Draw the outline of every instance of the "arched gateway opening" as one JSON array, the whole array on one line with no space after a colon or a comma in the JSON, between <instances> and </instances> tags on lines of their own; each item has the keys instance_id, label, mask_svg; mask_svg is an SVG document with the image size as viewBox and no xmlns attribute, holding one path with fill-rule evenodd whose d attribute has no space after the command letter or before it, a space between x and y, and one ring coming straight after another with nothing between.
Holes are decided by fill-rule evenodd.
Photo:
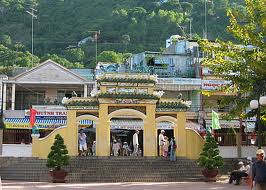
<instances>
[{"instance_id":1,"label":"arched gateway opening","mask_svg":"<svg viewBox=\"0 0 266 190\"><path fill-rule=\"evenodd\" d=\"M119 109L109 114L110 126L110 155L113 156L143 156L143 134L144 124L143 120L145 120L146 116L142 112L132 109ZM137 138L137 149L135 145L135 149L134 147L134 141L135 143Z\"/></svg>"},{"instance_id":2,"label":"arched gateway opening","mask_svg":"<svg viewBox=\"0 0 266 190\"><path fill-rule=\"evenodd\" d=\"M86 156L96 156L96 146L95 148L96 142L96 130L97 124L99 119L96 116L87 114L85 115L78 116L76 119L77 131L78 134L82 130L85 135L86 139L86 150L84 151L80 145L80 143L78 143L78 147L77 147L79 154L79 155ZM79 139L76 140L79 142Z\"/></svg>"}]
</instances>

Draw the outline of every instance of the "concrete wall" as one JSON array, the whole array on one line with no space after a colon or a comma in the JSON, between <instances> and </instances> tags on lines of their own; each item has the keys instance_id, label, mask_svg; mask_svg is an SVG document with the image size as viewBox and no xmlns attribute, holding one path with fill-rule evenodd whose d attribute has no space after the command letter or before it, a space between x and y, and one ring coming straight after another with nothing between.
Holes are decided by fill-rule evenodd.
<instances>
[{"instance_id":1,"label":"concrete wall","mask_svg":"<svg viewBox=\"0 0 266 190\"><path fill-rule=\"evenodd\" d=\"M32 155L32 145L18 144L3 144L3 149L2 156L5 157L31 157Z\"/></svg>"},{"instance_id":2,"label":"concrete wall","mask_svg":"<svg viewBox=\"0 0 266 190\"><path fill-rule=\"evenodd\" d=\"M237 147L235 146L219 146L220 154L223 158L237 158ZM259 149L255 146L242 146L241 149L242 154L241 157L243 158L247 157L251 157L255 158L256 156L256 150ZM263 147L263 148L265 151L266 153L266 147Z\"/></svg>"}]
</instances>

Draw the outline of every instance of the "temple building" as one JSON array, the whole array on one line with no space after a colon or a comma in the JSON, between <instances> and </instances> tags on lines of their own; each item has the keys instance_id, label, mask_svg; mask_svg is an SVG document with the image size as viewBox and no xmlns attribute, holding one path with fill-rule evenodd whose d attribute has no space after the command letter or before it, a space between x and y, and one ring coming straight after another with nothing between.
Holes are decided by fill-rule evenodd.
<instances>
[{"instance_id":1,"label":"temple building","mask_svg":"<svg viewBox=\"0 0 266 190\"><path fill-rule=\"evenodd\" d=\"M90 141L96 141L96 156L111 156L111 144L113 139L111 135L111 129L138 129L142 131L140 139L143 156L158 156L158 127L160 123L164 123L168 129L172 130L172 136L176 138L177 146L176 155L191 158L197 158L203 146L203 139L196 131L186 128L186 112L189 107L190 102L179 99L162 99L163 92L154 90L158 78L154 75L135 73L107 73L100 76L96 79L97 83L91 93L91 97L73 97L69 99L64 99L64 103L67 108L67 125L56 129L46 137L40 139L38 134L33 134L32 149L32 155L42 158L47 157L56 134L61 134L64 139L70 155L74 156L78 155L78 130L80 127L80 121L85 120L89 120L93 122L91 128L95 128L95 138ZM111 123L120 123L128 123L123 126L115 126ZM126 126L130 123L134 128ZM129 137L128 141L132 140ZM134 126L137 122L139 124Z\"/></svg>"}]
</instances>

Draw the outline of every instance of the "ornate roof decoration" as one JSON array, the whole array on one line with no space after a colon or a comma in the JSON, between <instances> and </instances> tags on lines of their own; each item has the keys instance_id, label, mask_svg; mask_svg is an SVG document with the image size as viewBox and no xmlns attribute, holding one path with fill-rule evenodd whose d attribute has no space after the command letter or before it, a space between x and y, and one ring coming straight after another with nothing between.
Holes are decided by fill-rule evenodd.
<instances>
[{"instance_id":1,"label":"ornate roof decoration","mask_svg":"<svg viewBox=\"0 0 266 190\"><path fill-rule=\"evenodd\" d=\"M158 96L151 94L145 94L129 93L100 93L99 95L98 93L98 98L107 98L124 99L153 99L158 100L159 98Z\"/></svg>"}]
</instances>

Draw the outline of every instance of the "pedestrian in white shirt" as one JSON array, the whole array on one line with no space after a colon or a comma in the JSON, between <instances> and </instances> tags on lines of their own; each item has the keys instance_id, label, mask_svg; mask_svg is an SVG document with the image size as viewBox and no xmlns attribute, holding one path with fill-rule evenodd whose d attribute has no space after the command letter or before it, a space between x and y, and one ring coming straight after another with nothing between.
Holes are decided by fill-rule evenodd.
<instances>
[{"instance_id":1,"label":"pedestrian in white shirt","mask_svg":"<svg viewBox=\"0 0 266 190\"><path fill-rule=\"evenodd\" d=\"M112 146L113 154L114 156L118 156L120 148L119 142L118 144L116 140L114 140L113 143L113 148Z\"/></svg>"},{"instance_id":2,"label":"pedestrian in white shirt","mask_svg":"<svg viewBox=\"0 0 266 190\"><path fill-rule=\"evenodd\" d=\"M134 150L133 155L137 156L138 155L139 145L138 136L139 132L140 131L136 130L134 135L133 136L133 144Z\"/></svg>"},{"instance_id":3,"label":"pedestrian in white shirt","mask_svg":"<svg viewBox=\"0 0 266 190\"><path fill-rule=\"evenodd\" d=\"M163 146L165 141L164 136L165 131L163 130L162 129L159 135L158 143L159 147L159 156L163 156Z\"/></svg>"},{"instance_id":4,"label":"pedestrian in white shirt","mask_svg":"<svg viewBox=\"0 0 266 190\"><path fill-rule=\"evenodd\" d=\"M84 129L80 129L78 136L79 148L79 156L86 156L87 154L87 143L86 139L87 137L83 130Z\"/></svg>"}]
</instances>

